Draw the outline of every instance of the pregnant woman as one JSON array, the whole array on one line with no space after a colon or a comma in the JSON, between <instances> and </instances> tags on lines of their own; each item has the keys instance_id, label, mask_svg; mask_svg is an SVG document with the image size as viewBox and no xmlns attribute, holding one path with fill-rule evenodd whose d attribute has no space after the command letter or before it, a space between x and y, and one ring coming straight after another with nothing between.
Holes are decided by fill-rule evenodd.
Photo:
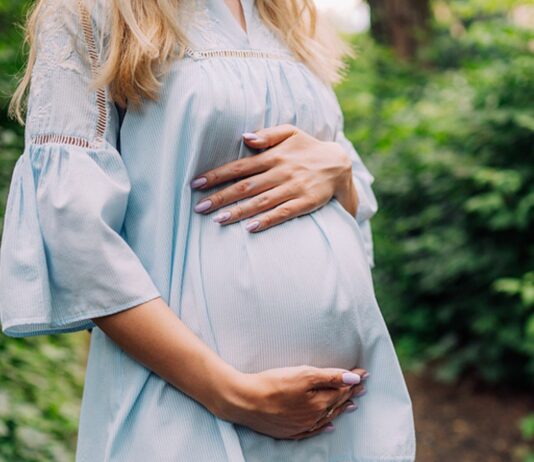
<instances>
[{"instance_id":1,"label":"pregnant woman","mask_svg":"<svg viewBox=\"0 0 534 462\"><path fill-rule=\"evenodd\" d=\"M15 337L91 330L91 340L80 418L76 458L80 462L281 462L413 462L414 440L411 403L395 353L374 295L370 270L372 253L369 219L376 210L370 175L343 131L343 115L331 85L340 74L345 45L317 14L311 0L46 0L36 2L26 25L30 51L27 70L12 100L11 112L25 123L25 148L14 169L8 197L0 257L0 309L3 333ZM29 87L25 120L21 107Z\"/></svg>"}]
</instances>

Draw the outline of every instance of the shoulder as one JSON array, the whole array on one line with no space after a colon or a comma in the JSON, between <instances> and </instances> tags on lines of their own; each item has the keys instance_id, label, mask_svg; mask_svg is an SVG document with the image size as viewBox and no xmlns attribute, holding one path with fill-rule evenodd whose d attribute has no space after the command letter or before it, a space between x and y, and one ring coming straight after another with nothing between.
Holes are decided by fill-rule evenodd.
<instances>
[{"instance_id":1,"label":"shoulder","mask_svg":"<svg viewBox=\"0 0 534 462\"><path fill-rule=\"evenodd\" d=\"M36 139L40 136L59 135L95 139L94 128L97 124L100 131L97 136L102 137L108 115L106 93L103 89L95 89L92 85L95 68L100 66L103 46L105 39L103 26L105 18L102 13L105 3L101 0L44 0L38 4L35 14L34 35L35 60L32 65L26 119L26 142Z\"/></svg>"},{"instance_id":2,"label":"shoulder","mask_svg":"<svg viewBox=\"0 0 534 462\"><path fill-rule=\"evenodd\" d=\"M81 53L83 43L88 41L90 37L98 44L102 45L109 34L111 24L110 19L111 10L109 1L101 0L44 0L37 7L35 18L35 40L38 46L46 46L51 43L62 42L65 47L69 44Z\"/></svg>"}]
</instances>

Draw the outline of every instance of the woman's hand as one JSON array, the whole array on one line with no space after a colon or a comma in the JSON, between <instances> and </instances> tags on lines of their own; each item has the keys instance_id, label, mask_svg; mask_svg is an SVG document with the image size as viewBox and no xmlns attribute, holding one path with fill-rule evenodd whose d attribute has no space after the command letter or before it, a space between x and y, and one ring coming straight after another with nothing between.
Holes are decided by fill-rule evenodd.
<instances>
[{"instance_id":1,"label":"woman's hand","mask_svg":"<svg viewBox=\"0 0 534 462\"><path fill-rule=\"evenodd\" d=\"M221 408L216 413L220 418L246 426L256 431L278 439L303 439L334 428L330 422L345 410L354 411L357 407L352 400L355 396L361 396L364 392L361 380L369 375L362 369L355 369L351 371L335 368L319 368L307 366L270 369L256 374L240 374Z\"/></svg>"},{"instance_id":2,"label":"woman's hand","mask_svg":"<svg viewBox=\"0 0 534 462\"><path fill-rule=\"evenodd\" d=\"M192 181L191 186L197 189L204 190L235 179L245 178L202 199L195 207L195 211L201 213L209 213L248 197L255 196L248 200L223 210L214 217L214 221L224 224L228 224L266 212L247 223L246 228L250 231L261 231L297 216L309 213L321 207L334 197L354 216L358 203L357 193L352 180L352 163L350 157L337 142L321 141L292 125L285 124L242 135L246 144L255 149L268 149L258 154L233 161L200 175Z\"/></svg>"}]
</instances>

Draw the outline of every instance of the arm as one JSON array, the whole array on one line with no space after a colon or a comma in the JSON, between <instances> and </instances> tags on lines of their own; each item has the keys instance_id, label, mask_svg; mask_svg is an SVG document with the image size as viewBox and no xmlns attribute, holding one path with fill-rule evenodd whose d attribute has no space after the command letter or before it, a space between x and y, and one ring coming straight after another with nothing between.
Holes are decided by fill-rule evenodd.
<instances>
[{"instance_id":1,"label":"arm","mask_svg":"<svg viewBox=\"0 0 534 462\"><path fill-rule=\"evenodd\" d=\"M99 327L127 353L174 386L202 404L214 414L222 417L227 415L230 404L238 404L238 397L233 395L245 381L240 379L240 373L225 362L187 327L160 297L130 309L108 316L93 318L93 322Z\"/></svg>"},{"instance_id":2,"label":"arm","mask_svg":"<svg viewBox=\"0 0 534 462\"><path fill-rule=\"evenodd\" d=\"M351 372L334 368L316 368L307 366L272 369L256 374L241 373L226 363L188 329L160 297L133 308L93 320L105 333L130 355L177 388L202 404L219 418L237 423L276 438L289 439L300 439L310 437L332 428L331 421L345 411L355 407L353 400L364 389L359 379L367 373L362 369L355 369ZM324 411L332 407L336 410L326 418Z\"/></svg>"}]
</instances>

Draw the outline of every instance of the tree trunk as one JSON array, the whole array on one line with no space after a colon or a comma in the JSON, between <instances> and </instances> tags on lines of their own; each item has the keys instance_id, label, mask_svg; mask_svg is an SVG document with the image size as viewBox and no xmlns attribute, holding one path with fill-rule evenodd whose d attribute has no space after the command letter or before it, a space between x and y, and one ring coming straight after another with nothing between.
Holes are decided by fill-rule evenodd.
<instances>
[{"instance_id":1,"label":"tree trunk","mask_svg":"<svg viewBox=\"0 0 534 462\"><path fill-rule=\"evenodd\" d=\"M418 47L428 33L428 25L430 14L429 0L369 0L371 12L371 34L380 42L386 44L392 47L398 56L407 59L415 58Z\"/></svg>"}]
</instances>

